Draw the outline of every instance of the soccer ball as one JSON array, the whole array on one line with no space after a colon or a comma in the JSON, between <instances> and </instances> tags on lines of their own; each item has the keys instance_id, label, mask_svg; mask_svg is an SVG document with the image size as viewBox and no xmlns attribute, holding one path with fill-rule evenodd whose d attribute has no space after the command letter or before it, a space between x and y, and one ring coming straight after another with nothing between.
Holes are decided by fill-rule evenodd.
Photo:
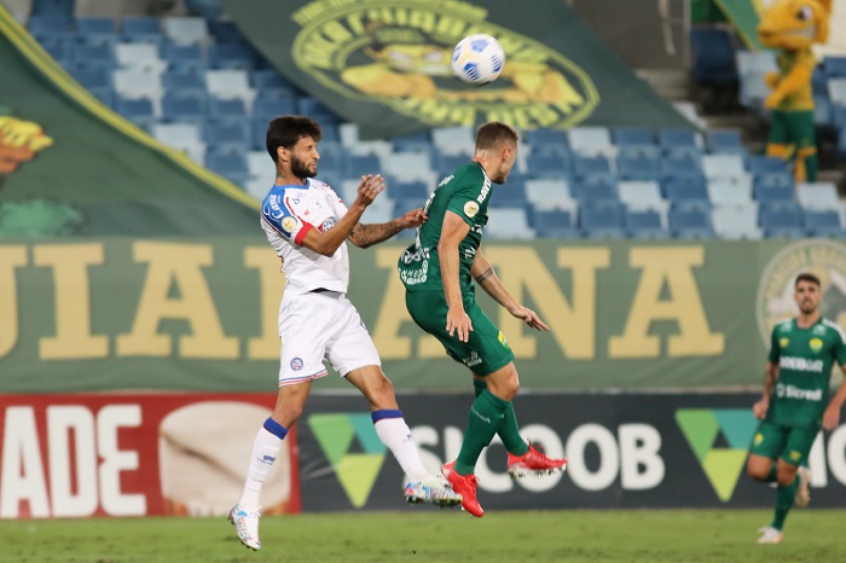
<instances>
[{"instance_id":1,"label":"soccer ball","mask_svg":"<svg viewBox=\"0 0 846 563\"><path fill-rule=\"evenodd\" d=\"M452 68L455 75L464 82L480 85L494 81L499 75L504 67L505 59L504 51L499 42L492 36L485 34L475 34L462 39L455 47L452 58Z\"/></svg>"}]
</instances>

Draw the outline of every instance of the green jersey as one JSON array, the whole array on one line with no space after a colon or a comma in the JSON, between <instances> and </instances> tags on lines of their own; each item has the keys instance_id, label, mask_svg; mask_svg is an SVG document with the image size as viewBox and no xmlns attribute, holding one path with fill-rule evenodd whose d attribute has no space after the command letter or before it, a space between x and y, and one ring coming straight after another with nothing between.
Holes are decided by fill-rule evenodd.
<instances>
[{"instance_id":1,"label":"green jersey","mask_svg":"<svg viewBox=\"0 0 846 563\"><path fill-rule=\"evenodd\" d=\"M832 367L835 361L840 365L846 364L846 336L838 325L827 319L822 318L810 328L798 328L795 319L785 320L773 329L769 361L780 366L774 392L766 418L768 422L787 426L804 427L817 427L821 425L822 415L826 407Z\"/></svg>"},{"instance_id":2,"label":"green jersey","mask_svg":"<svg viewBox=\"0 0 846 563\"><path fill-rule=\"evenodd\" d=\"M426 203L424 210L429 219L418 229L415 242L404 251L398 263L399 274L408 291L434 290L443 291L438 252L438 245L446 212L451 211L463 219L471 227L469 232L459 245L459 280L463 295L472 293L471 267L481 242L483 229L488 219L488 207L493 185L479 162L472 162L457 169L454 173L442 180Z\"/></svg>"}]
</instances>

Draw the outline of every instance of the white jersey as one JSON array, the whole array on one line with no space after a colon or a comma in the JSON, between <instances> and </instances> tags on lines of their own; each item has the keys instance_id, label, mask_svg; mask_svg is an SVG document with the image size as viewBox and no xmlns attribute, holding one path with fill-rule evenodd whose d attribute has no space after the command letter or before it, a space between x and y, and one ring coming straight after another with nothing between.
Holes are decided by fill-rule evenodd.
<instances>
[{"instance_id":1,"label":"white jersey","mask_svg":"<svg viewBox=\"0 0 846 563\"><path fill-rule=\"evenodd\" d=\"M347 293L349 278L349 261L346 241L329 257L321 255L301 245L309 230L316 228L322 233L333 227L347 212L347 207L327 184L308 178L306 185L293 185L274 186L263 201L261 211L261 223L271 245L284 260L283 271L286 277L285 295L297 295L321 288L342 293Z\"/></svg>"}]
</instances>

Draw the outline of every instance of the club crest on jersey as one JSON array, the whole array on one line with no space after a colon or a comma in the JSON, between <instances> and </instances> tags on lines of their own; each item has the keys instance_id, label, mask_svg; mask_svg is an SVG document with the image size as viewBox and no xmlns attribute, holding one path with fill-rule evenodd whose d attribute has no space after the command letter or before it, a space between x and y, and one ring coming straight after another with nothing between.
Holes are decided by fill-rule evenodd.
<instances>
[{"instance_id":1,"label":"club crest on jersey","mask_svg":"<svg viewBox=\"0 0 846 563\"><path fill-rule=\"evenodd\" d=\"M814 338L810 340L809 345L811 349L814 353L816 353L820 352L823 346L823 341L819 338Z\"/></svg>"},{"instance_id":2,"label":"club crest on jersey","mask_svg":"<svg viewBox=\"0 0 846 563\"><path fill-rule=\"evenodd\" d=\"M298 357L296 357L291 360L290 365L290 366L294 371L298 371L303 368L304 363L302 359Z\"/></svg>"},{"instance_id":3,"label":"club crest on jersey","mask_svg":"<svg viewBox=\"0 0 846 563\"><path fill-rule=\"evenodd\" d=\"M294 217L286 216L281 223L282 229L289 233L295 231L297 226L297 221Z\"/></svg>"},{"instance_id":4,"label":"club crest on jersey","mask_svg":"<svg viewBox=\"0 0 846 563\"><path fill-rule=\"evenodd\" d=\"M779 340L779 344L781 348L784 348L788 346L789 344L789 339L785 337L784 337Z\"/></svg>"},{"instance_id":5,"label":"club crest on jersey","mask_svg":"<svg viewBox=\"0 0 846 563\"><path fill-rule=\"evenodd\" d=\"M465 203L463 210L465 214L468 218L472 218L476 216L480 208L478 204L474 201L469 201Z\"/></svg>"}]
</instances>

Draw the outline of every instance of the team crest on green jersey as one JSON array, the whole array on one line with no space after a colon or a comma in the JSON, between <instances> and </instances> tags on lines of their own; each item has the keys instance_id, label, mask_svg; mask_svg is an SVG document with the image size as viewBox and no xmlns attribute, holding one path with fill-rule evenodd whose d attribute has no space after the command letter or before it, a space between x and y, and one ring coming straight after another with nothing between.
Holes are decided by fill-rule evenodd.
<instances>
[{"instance_id":1,"label":"team crest on green jersey","mask_svg":"<svg viewBox=\"0 0 846 563\"><path fill-rule=\"evenodd\" d=\"M809 346L814 353L819 353L823 346L823 341L819 338L814 338L809 341Z\"/></svg>"},{"instance_id":2,"label":"team crest on green jersey","mask_svg":"<svg viewBox=\"0 0 846 563\"><path fill-rule=\"evenodd\" d=\"M846 327L846 245L831 240L805 240L785 247L770 260L760 278L756 301L756 314L760 334L765 344L769 344L773 328L780 322L796 316L798 312L794 299L794 283L797 275L804 272L812 273L821 280L824 297L820 307L821 316L832 320L841 327ZM819 325L813 334L824 334L825 326ZM820 342L819 348L811 347L814 352L820 351L822 347L821 339L814 339Z\"/></svg>"}]
</instances>

